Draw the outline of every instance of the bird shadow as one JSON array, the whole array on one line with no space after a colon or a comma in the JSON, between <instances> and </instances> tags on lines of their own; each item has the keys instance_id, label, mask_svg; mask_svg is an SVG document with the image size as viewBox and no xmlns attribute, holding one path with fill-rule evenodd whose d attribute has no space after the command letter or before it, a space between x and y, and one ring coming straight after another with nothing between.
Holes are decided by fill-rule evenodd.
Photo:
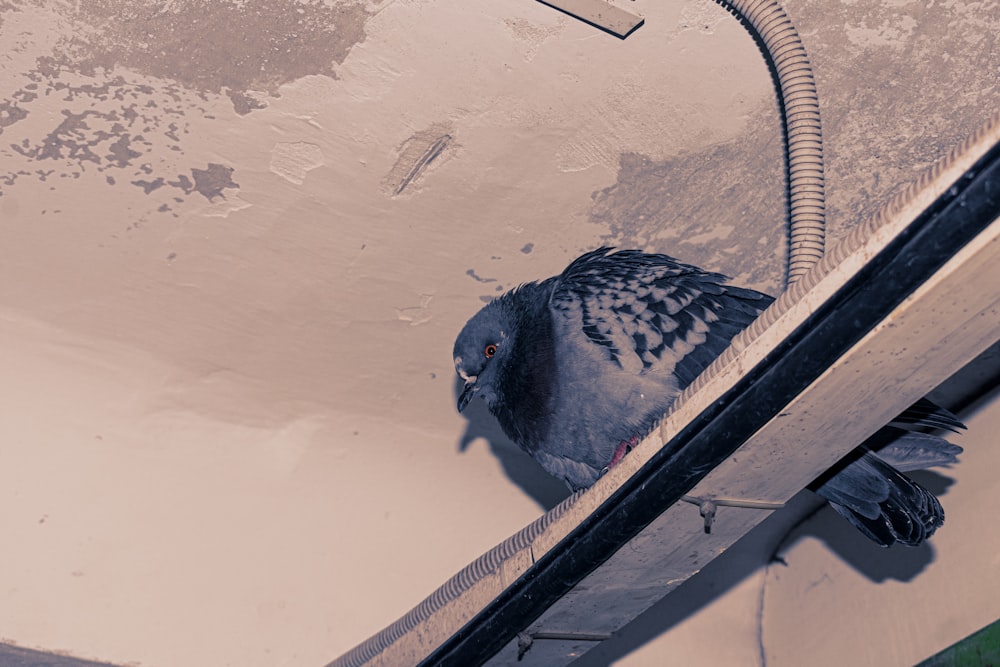
<instances>
[{"instance_id":1,"label":"bird shadow","mask_svg":"<svg viewBox=\"0 0 1000 667\"><path fill-rule=\"evenodd\" d=\"M551 510L571 494L570 490L564 483L549 475L526 453L507 438L482 400L473 399L462 413L467 420L467 426L458 443L458 452L465 452L474 441L481 438L487 442L491 453L499 462L506 476L545 511ZM456 379L455 388L456 400L463 387L461 380Z\"/></svg>"},{"instance_id":2,"label":"bird shadow","mask_svg":"<svg viewBox=\"0 0 1000 667\"><path fill-rule=\"evenodd\" d=\"M797 567L796 561L785 561L780 554L787 553L799 541L810 538L819 540L851 567L876 584L890 579L904 582L914 580L935 558L934 548L926 542L917 547L896 546L884 549L870 541L828 506L825 501L809 491L802 491L790 500L782 510L777 511L672 592L573 663L575 667L598 667L620 660L715 602L763 567ZM936 495L942 493L953 481L931 471L919 471L909 475Z\"/></svg>"}]
</instances>

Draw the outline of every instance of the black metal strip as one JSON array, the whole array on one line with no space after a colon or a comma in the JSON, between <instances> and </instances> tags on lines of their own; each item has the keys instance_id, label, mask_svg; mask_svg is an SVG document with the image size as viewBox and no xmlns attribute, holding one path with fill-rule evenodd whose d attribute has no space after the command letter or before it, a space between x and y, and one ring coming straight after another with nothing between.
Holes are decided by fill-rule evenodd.
<instances>
[{"instance_id":1,"label":"black metal strip","mask_svg":"<svg viewBox=\"0 0 1000 667\"><path fill-rule=\"evenodd\" d=\"M934 275L940 267L1000 215L1000 147L999 143L783 342L719 400L688 425L589 516L454 635L420 663L420 667L482 665L590 573L596 569L728 457L912 293Z\"/></svg>"}]
</instances>

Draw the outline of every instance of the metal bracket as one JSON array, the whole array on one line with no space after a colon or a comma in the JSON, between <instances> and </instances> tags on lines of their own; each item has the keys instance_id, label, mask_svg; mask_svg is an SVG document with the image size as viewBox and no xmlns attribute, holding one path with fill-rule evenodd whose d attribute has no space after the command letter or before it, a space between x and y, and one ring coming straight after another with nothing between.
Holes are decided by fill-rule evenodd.
<instances>
[{"instance_id":1,"label":"metal bracket","mask_svg":"<svg viewBox=\"0 0 1000 667\"><path fill-rule=\"evenodd\" d=\"M698 505L700 513L704 520L704 532L709 535L719 506L737 507L757 509L776 510L784 507L786 503L780 502L722 498L700 497L685 495L680 499L686 502Z\"/></svg>"}]
</instances>

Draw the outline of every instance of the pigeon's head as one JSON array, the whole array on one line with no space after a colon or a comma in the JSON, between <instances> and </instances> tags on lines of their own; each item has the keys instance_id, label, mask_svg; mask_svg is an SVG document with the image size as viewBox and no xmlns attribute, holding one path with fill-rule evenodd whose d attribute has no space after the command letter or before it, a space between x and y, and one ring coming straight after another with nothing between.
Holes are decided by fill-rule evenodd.
<instances>
[{"instance_id":1,"label":"pigeon's head","mask_svg":"<svg viewBox=\"0 0 1000 667\"><path fill-rule=\"evenodd\" d=\"M499 399L498 388L500 374L509 355L512 342L512 323L500 299L487 305L469 320L458 336L454 348L454 360L457 374L465 383L457 404L458 410L462 412L475 395L482 397L492 409Z\"/></svg>"}]
</instances>

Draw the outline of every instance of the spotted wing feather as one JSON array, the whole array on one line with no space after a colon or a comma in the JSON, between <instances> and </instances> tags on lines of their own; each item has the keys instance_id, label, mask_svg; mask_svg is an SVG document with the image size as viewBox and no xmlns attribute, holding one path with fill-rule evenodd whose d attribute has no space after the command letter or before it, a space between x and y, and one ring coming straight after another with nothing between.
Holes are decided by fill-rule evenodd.
<instances>
[{"instance_id":1,"label":"spotted wing feather","mask_svg":"<svg viewBox=\"0 0 1000 667\"><path fill-rule=\"evenodd\" d=\"M587 339L606 353L608 359L621 369L642 374L655 370L673 372L681 389L688 384L727 347L731 339L752 322L771 301L770 297L755 291L724 285L725 277L680 263L665 255L602 248L583 255L569 265L560 277L550 299L552 313L580 324Z\"/></svg>"}]
</instances>

